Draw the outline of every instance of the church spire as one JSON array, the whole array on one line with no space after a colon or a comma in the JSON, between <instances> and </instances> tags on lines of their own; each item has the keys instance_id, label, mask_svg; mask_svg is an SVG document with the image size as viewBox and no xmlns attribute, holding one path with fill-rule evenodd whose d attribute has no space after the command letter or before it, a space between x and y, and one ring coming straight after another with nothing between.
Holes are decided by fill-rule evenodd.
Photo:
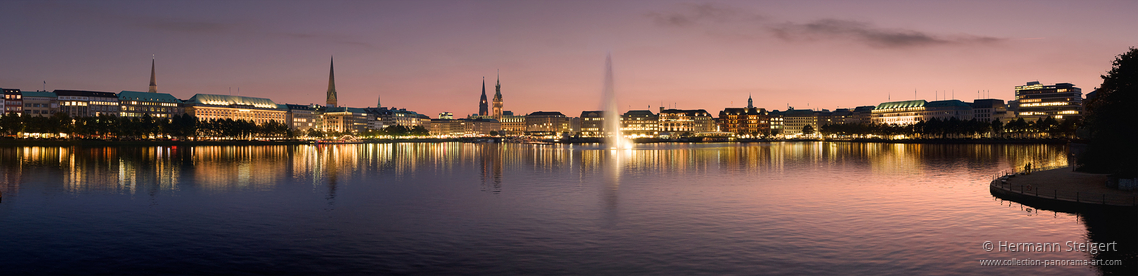
<instances>
[{"instance_id":1,"label":"church spire","mask_svg":"<svg viewBox=\"0 0 1138 276\"><path fill-rule=\"evenodd\" d=\"M489 114L488 110L485 81L485 79L483 76L482 93L480 98L479 109L479 116L488 116Z\"/></svg>"},{"instance_id":2,"label":"church spire","mask_svg":"<svg viewBox=\"0 0 1138 276\"><path fill-rule=\"evenodd\" d=\"M331 58L330 66L329 81L328 85L327 96L326 107L337 107L337 93L335 88L334 73L334 57Z\"/></svg>"},{"instance_id":3,"label":"church spire","mask_svg":"<svg viewBox=\"0 0 1138 276\"><path fill-rule=\"evenodd\" d=\"M753 106L753 102L750 94L749 93L748 100L748 104L747 108L750 109L754 108Z\"/></svg>"},{"instance_id":4,"label":"church spire","mask_svg":"<svg viewBox=\"0 0 1138 276\"><path fill-rule=\"evenodd\" d=\"M157 93L156 79L155 72L155 59L152 55L152 67L150 81L149 88L148 92L153 93Z\"/></svg>"}]
</instances>

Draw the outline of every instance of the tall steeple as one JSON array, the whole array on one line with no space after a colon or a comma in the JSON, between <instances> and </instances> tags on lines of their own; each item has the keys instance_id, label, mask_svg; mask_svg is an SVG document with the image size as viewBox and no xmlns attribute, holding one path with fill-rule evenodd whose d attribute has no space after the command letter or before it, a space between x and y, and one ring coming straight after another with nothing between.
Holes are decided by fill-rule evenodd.
<instances>
[{"instance_id":1,"label":"tall steeple","mask_svg":"<svg viewBox=\"0 0 1138 276\"><path fill-rule=\"evenodd\" d=\"M382 107L381 100L381 96L377 96L377 106L375 107L380 108Z\"/></svg>"},{"instance_id":2,"label":"tall steeple","mask_svg":"<svg viewBox=\"0 0 1138 276\"><path fill-rule=\"evenodd\" d=\"M150 81L149 88L148 92L153 93L157 93L156 79L155 72L155 60L153 56L152 57L152 67Z\"/></svg>"},{"instance_id":3,"label":"tall steeple","mask_svg":"<svg viewBox=\"0 0 1138 276\"><path fill-rule=\"evenodd\" d=\"M500 80L500 71L497 78L495 97L493 97L492 117L496 119L500 119L502 115L503 102L502 100Z\"/></svg>"},{"instance_id":4,"label":"tall steeple","mask_svg":"<svg viewBox=\"0 0 1138 276\"><path fill-rule=\"evenodd\" d=\"M479 116L488 116L489 114L488 109L485 83L485 79L483 79L482 90L482 92L479 105Z\"/></svg>"},{"instance_id":5,"label":"tall steeple","mask_svg":"<svg viewBox=\"0 0 1138 276\"><path fill-rule=\"evenodd\" d=\"M326 107L337 107L337 93L335 88L334 73L334 57L332 57L330 64L329 82L328 85L327 96Z\"/></svg>"},{"instance_id":6,"label":"tall steeple","mask_svg":"<svg viewBox=\"0 0 1138 276\"><path fill-rule=\"evenodd\" d=\"M753 102L751 97L749 93L748 101L748 105L747 108L750 109L754 108L753 106Z\"/></svg>"}]
</instances>

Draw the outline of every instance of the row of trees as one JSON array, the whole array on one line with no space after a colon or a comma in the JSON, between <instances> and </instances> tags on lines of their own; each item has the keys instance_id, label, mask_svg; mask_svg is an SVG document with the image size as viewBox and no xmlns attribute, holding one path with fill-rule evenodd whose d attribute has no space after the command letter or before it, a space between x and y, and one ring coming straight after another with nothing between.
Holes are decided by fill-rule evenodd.
<instances>
[{"instance_id":1,"label":"row of trees","mask_svg":"<svg viewBox=\"0 0 1138 276\"><path fill-rule=\"evenodd\" d=\"M1090 140L1085 151L1077 159L1079 170L1098 173L1111 173L1120 178L1138 178L1138 143L1134 142L1138 134L1138 117L1134 114L1138 105L1138 49L1132 47L1127 52L1116 57L1112 69L1102 76L1103 81L1096 93L1085 102L1087 114L1087 132Z\"/></svg>"},{"instance_id":2,"label":"row of trees","mask_svg":"<svg viewBox=\"0 0 1138 276\"><path fill-rule=\"evenodd\" d=\"M22 133L46 138L69 137L84 139L114 139L127 140L150 139L186 139L191 137L202 138L251 139L293 138L297 135L282 122L275 121L259 124L245 120L220 119L200 120L194 116L186 114L173 116L169 119L152 117L148 114L141 117L121 117L110 115L100 115L92 117L82 117L72 118L64 113L56 113L48 117L7 115L0 117L0 132L11 137Z\"/></svg>"},{"instance_id":3,"label":"row of trees","mask_svg":"<svg viewBox=\"0 0 1138 276\"><path fill-rule=\"evenodd\" d=\"M1073 137L1081 121L1077 119L1066 119L1061 122L1051 117L1039 120L1027 121L1022 118L1005 123L998 119L990 122L985 122L974 119L964 121L954 117L948 120L940 120L936 118L928 121L921 121L914 124L906 125L871 124L829 124L821 126L819 132L825 136L835 135L840 136L865 137L869 135L884 136L904 135L919 138L1040 138L1044 137L1055 138L1068 138ZM813 133L813 127L809 128Z\"/></svg>"}]
</instances>

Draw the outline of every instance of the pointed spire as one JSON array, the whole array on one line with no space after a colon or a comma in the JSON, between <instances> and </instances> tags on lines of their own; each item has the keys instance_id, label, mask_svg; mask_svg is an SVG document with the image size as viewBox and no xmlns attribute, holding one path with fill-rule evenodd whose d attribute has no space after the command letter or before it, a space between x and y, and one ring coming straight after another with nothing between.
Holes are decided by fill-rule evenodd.
<instances>
[{"instance_id":1,"label":"pointed spire","mask_svg":"<svg viewBox=\"0 0 1138 276\"><path fill-rule=\"evenodd\" d=\"M381 100L381 96L377 96L377 106L375 107L380 108L382 107Z\"/></svg>"},{"instance_id":2,"label":"pointed spire","mask_svg":"<svg viewBox=\"0 0 1138 276\"><path fill-rule=\"evenodd\" d=\"M482 90L482 91L479 104L479 116L487 116L489 115L487 102L486 90L485 81L485 77L483 77Z\"/></svg>"},{"instance_id":3,"label":"pointed spire","mask_svg":"<svg viewBox=\"0 0 1138 276\"><path fill-rule=\"evenodd\" d=\"M332 56L330 64L329 81L328 85L326 105L328 107L337 107L337 93L335 88L334 73L334 56Z\"/></svg>"},{"instance_id":4,"label":"pointed spire","mask_svg":"<svg viewBox=\"0 0 1138 276\"><path fill-rule=\"evenodd\" d=\"M748 100L748 104L747 108L750 109L754 108L752 98L749 92Z\"/></svg>"},{"instance_id":5,"label":"pointed spire","mask_svg":"<svg viewBox=\"0 0 1138 276\"><path fill-rule=\"evenodd\" d=\"M148 92L153 93L157 93L156 79L155 72L155 58L152 54L152 67L150 81L149 88Z\"/></svg>"}]
</instances>

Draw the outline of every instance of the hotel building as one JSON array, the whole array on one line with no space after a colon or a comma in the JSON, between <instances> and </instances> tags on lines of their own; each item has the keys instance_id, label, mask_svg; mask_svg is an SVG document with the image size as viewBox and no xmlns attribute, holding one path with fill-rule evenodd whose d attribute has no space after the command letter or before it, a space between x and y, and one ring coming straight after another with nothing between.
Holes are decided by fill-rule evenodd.
<instances>
[{"instance_id":1,"label":"hotel building","mask_svg":"<svg viewBox=\"0 0 1138 276\"><path fill-rule=\"evenodd\" d=\"M1015 108L1016 116L1030 121L1048 117L1052 117L1058 120L1082 116L1082 90L1069 83L1057 83L1053 85L1043 85L1036 81L1032 81L1022 86L1015 86Z\"/></svg>"},{"instance_id":2,"label":"hotel building","mask_svg":"<svg viewBox=\"0 0 1138 276\"><path fill-rule=\"evenodd\" d=\"M155 118L172 118L173 116L186 113L181 100L167 93L126 91L121 91L117 97L120 117L141 117L147 114Z\"/></svg>"},{"instance_id":3,"label":"hotel building","mask_svg":"<svg viewBox=\"0 0 1138 276\"><path fill-rule=\"evenodd\" d=\"M222 120L226 119L251 121L259 125L271 121L277 121L285 124L287 109L281 108L271 100L263 98L207 94L197 94L186 101L185 112L196 117L200 120L218 119Z\"/></svg>"}]
</instances>

